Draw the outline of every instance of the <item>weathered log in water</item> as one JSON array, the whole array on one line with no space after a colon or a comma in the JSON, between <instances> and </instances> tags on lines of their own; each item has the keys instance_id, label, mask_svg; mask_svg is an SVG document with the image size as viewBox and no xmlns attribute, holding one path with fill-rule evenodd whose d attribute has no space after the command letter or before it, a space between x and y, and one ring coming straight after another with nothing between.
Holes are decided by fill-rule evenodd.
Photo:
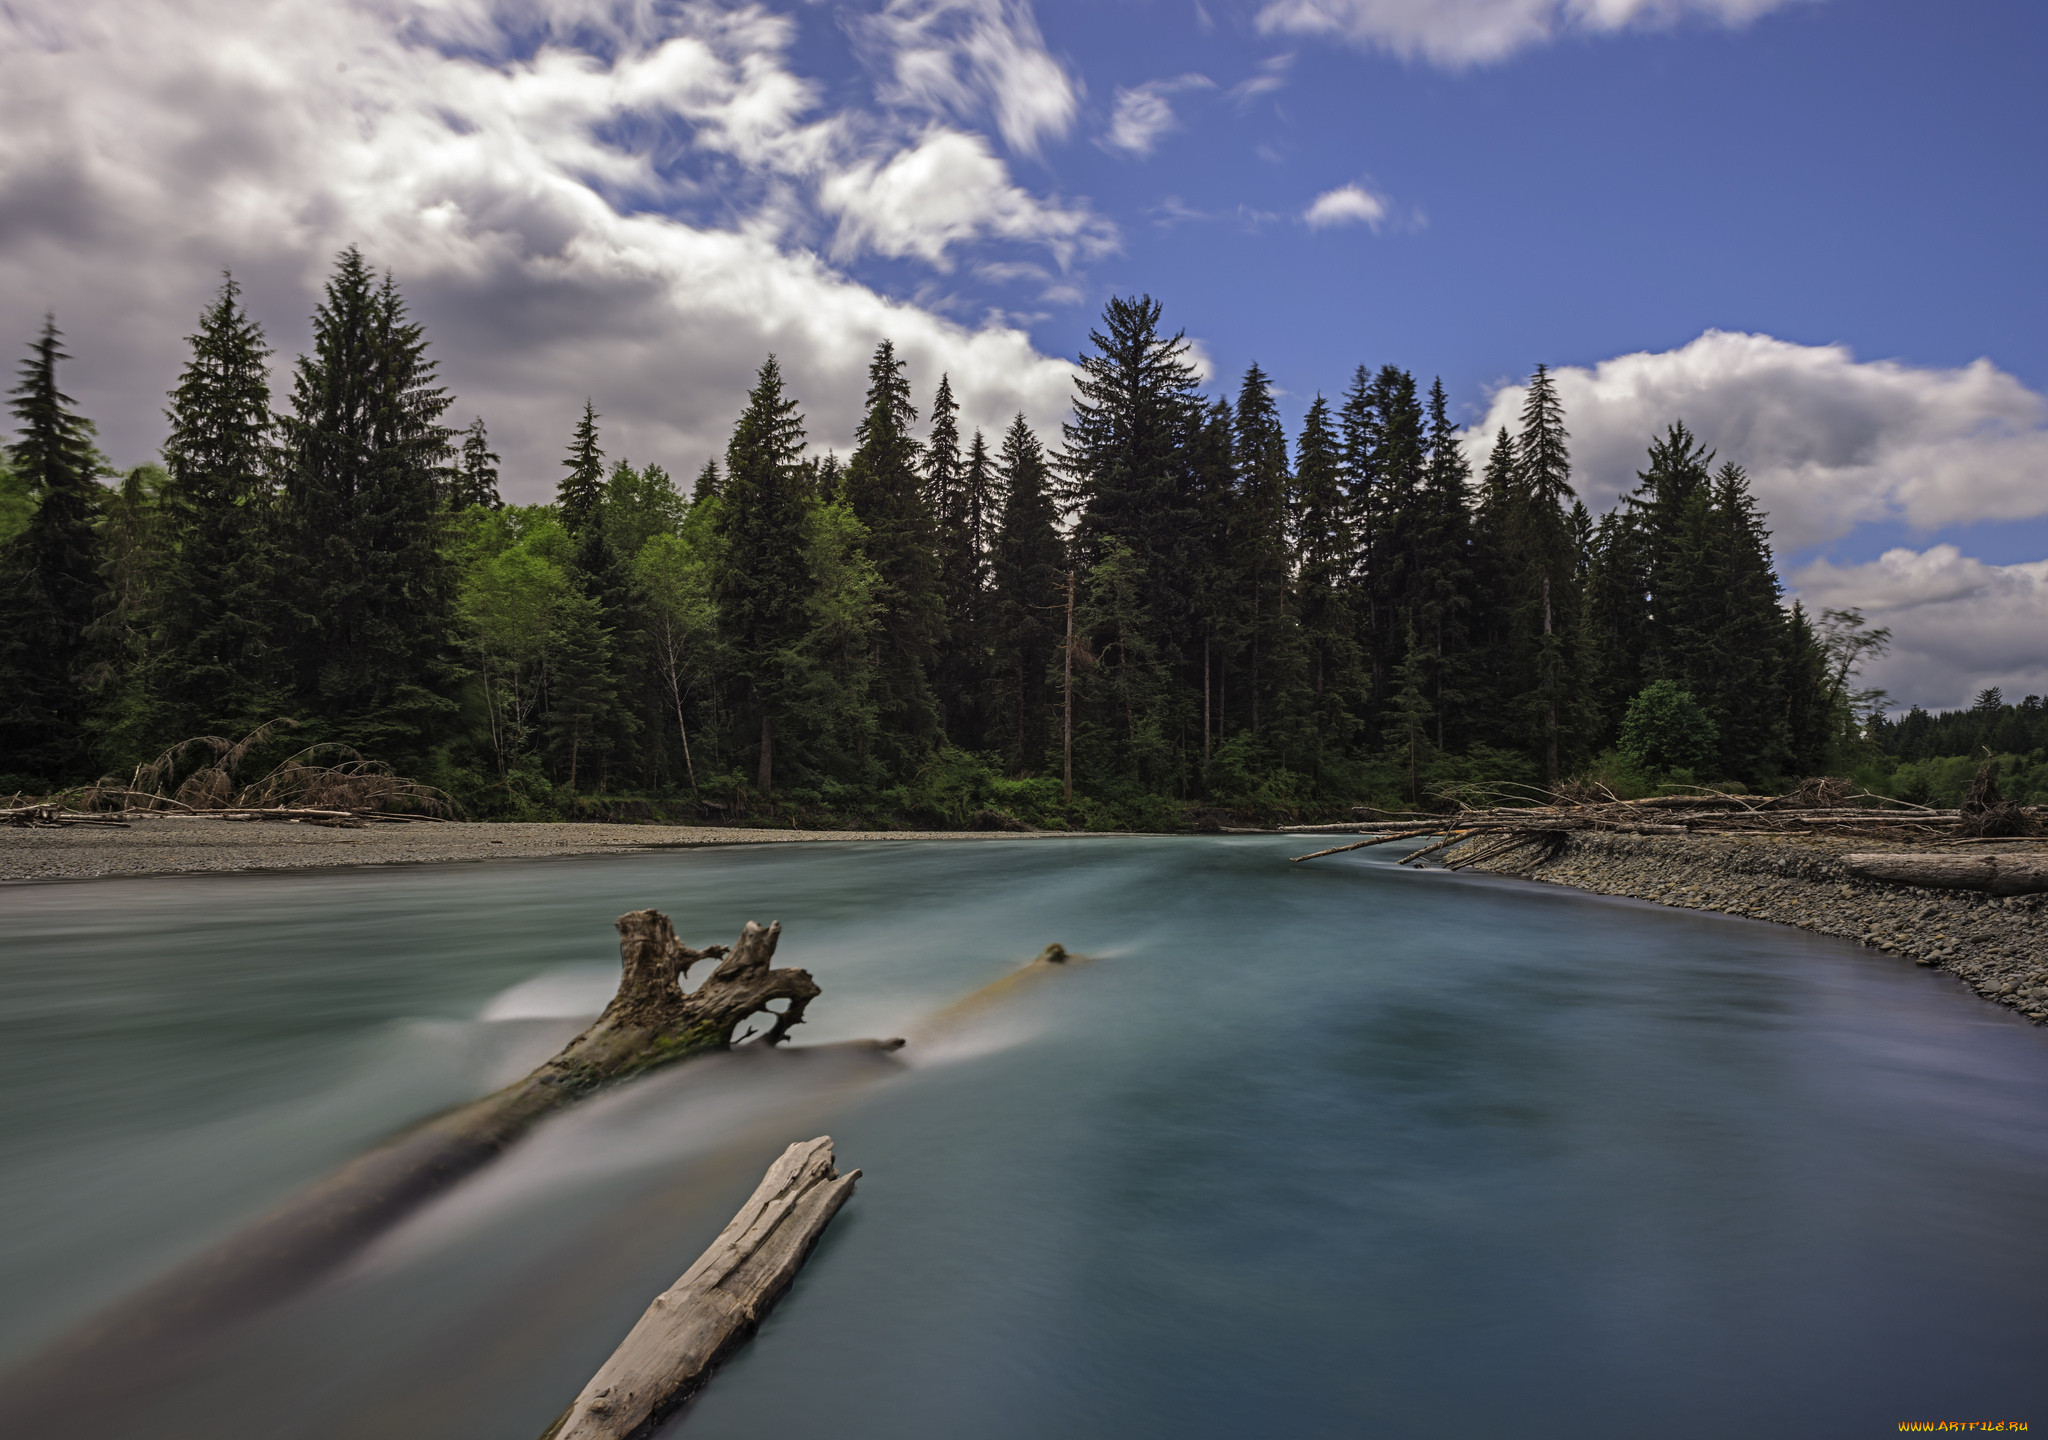
<instances>
[{"instance_id":1,"label":"weathered log in water","mask_svg":"<svg viewBox=\"0 0 2048 1440\"><path fill-rule=\"evenodd\" d=\"M619 1440L648 1434L703 1386L715 1368L749 1339L792 1282L829 1221L850 1196L861 1172L837 1173L830 1136L789 1145L742 1208L706 1251L649 1309L541 1440Z\"/></svg>"},{"instance_id":2,"label":"weathered log in water","mask_svg":"<svg viewBox=\"0 0 2048 1440\"><path fill-rule=\"evenodd\" d=\"M786 1039L820 989L804 969L770 969L781 927L748 923L735 945L694 949L678 942L669 918L651 909L620 916L622 975L618 992L599 1018L538 1069L512 1085L418 1125L350 1162L107 1312L33 1363L40 1377L61 1385L64 1377L110 1367L118 1374L139 1354L178 1349L206 1330L283 1298L320 1276L424 1202L488 1164L547 1116L602 1088L697 1055L728 1050L737 1027L754 1014L770 1014L774 1024L752 1044L775 1045ZM719 965L693 993L678 984L692 965L711 958ZM893 1050L901 1041L864 1042Z\"/></svg>"},{"instance_id":3,"label":"weathered log in water","mask_svg":"<svg viewBox=\"0 0 2048 1440\"><path fill-rule=\"evenodd\" d=\"M1869 879L1926 888L1979 890L2002 896L2048 892L2048 856L2033 854L1889 852L1846 855L1843 864L1850 873Z\"/></svg>"}]
</instances>

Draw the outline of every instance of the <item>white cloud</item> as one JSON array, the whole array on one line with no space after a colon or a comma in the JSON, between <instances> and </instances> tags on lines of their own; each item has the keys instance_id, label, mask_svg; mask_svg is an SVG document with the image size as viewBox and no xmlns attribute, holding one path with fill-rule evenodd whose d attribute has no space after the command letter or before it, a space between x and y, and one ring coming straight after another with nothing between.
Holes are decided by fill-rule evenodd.
<instances>
[{"instance_id":1,"label":"white cloud","mask_svg":"<svg viewBox=\"0 0 2048 1440\"><path fill-rule=\"evenodd\" d=\"M585 393L597 400L609 452L690 469L720 448L761 356L775 349L821 443L845 444L857 416L866 359L877 339L893 336L921 390L949 370L970 422L995 427L1020 408L1048 426L1066 409L1071 370L1001 323L970 329L852 282L806 248L835 221L839 242L944 264L959 245L1011 241L1049 248L1062 261L1111 243L1109 231L1080 205L1039 201L1015 185L978 136L856 112L819 113L817 89L788 66L791 22L756 6L401 0L14 0L0 17L0 342L26 339L45 308L55 309L76 357L64 376L118 460L144 459L162 437L161 407L196 314L230 265L287 361L335 252L351 242L395 276L427 326L463 419L482 412L508 458L507 493L530 500L551 490L561 446ZM949 178L966 187L950 205L930 193ZM1049 133L998 104L1023 134Z\"/></svg>"},{"instance_id":2,"label":"white cloud","mask_svg":"<svg viewBox=\"0 0 2048 1440\"><path fill-rule=\"evenodd\" d=\"M1168 97L1177 92L1190 89L1213 88L1213 83L1206 76L1191 73L1172 79L1151 81L1133 88L1118 88L1115 94L1116 104L1108 130L1098 143L1105 148L1141 158L1150 156L1162 136L1177 128L1178 121Z\"/></svg>"},{"instance_id":3,"label":"white cloud","mask_svg":"<svg viewBox=\"0 0 2048 1440\"><path fill-rule=\"evenodd\" d=\"M881 11L856 27L891 74L880 95L884 102L970 123L989 112L1012 151L1035 156L1043 140L1063 138L1071 128L1079 102L1078 85L1047 50L1028 0L888 0Z\"/></svg>"},{"instance_id":4,"label":"white cloud","mask_svg":"<svg viewBox=\"0 0 2048 1440\"><path fill-rule=\"evenodd\" d=\"M826 178L819 192L823 208L842 217L834 251L847 256L868 248L895 257L913 255L942 270L950 268L946 252L950 246L990 236L1045 245L1066 266L1076 255L1097 256L1115 247L1115 232L1085 209L1042 203L1009 181L1008 169L990 152L983 137L935 127L915 144L878 163L866 161Z\"/></svg>"},{"instance_id":5,"label":"white cloud","mask_svg":"<svg viewBox=\"0 0 2048 1440\"><path fill-rule=\"evenodd\" d=\"M1669 27L1691 16L1735 27L1796 0L1267 0L1256 20L1262 31L1325 37L1451 68L1498 61L1522 49L1575 33L1606 34L1627 30Z\"/></svg>"},{"instance_id":6,"label":"white cloud","mask_svg":"<svg viewBox=\"0 0 2048 1440\"><path fill-rule=\"evenodd\" d=\"M1259 63L1257 73L1233 86L1227 93L1242 112L1258 97L1284 88L1288 82L1288 74L1295 57L1291 51L1266 58Z\"/></svg>"},{"instance_id":7,"label":"white cloud","mask_svg":"<svg viewBox=\"0 0 2048 1440\"><path fill-rule=\"evenodd\" d=\"M1350 183L1320 194L1303 214L1302 218L1312 230L1352 224L1363 223L1377 231L1388 216L1388 204L1385 198L1356 183Z\"/></svg>"},{"instance_id":8,"label":"white cloud","mask_svg":"<svg viewBox=\"0 0 2048 1440\"><path fill-rule=\"evenodd\" d=\"M1634 484L1648 443L1680 419L1706 444L1747 469L1783 552L1799 550L1840 537L1862 522L1902 519L1920 529L2048 514L2048 401L1984 359L1951 369L1913 367L1893 360L1857 362L1846 346L1803 346L1764 335L1709 331L1677 350L1624 355L1593 366L1553 370L1571 436L1575 484L1592 509L1605 509ZM1496 392L1474 436L1483 455L1500 425L1515 428L1525 389L1510 385Z\"/></svg>"},{"instance_id":9,"label":"white cloud","mask_svg":"<svg viewBox=\"0 0 2048 1440\"><path fill-rule=\"evenodd\" d=\"M1792 577L1797 592L1808 608L1862 608L1870 622L1893 630L1892 650L1867 666L1863 682L1887 689L1897 707L1919 704L1931 709L1964 707L1985 686L1999 685L2013 701L2027 694L2048 694L2048 560L1999 566L1965 556L1953 545L1941 544L1921 552L1899 547L1866 564L1839 566L1821 560L1802 568Z\"/></svg>"}]
</instances>

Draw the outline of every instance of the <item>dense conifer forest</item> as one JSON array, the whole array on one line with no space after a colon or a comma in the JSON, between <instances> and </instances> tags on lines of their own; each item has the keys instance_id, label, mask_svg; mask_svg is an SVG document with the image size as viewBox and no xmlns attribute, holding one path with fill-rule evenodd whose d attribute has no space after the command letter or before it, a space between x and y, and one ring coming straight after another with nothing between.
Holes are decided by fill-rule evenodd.
<instances>
[{"instance_id":1,"label":"dense conifer forest","mask_svg":"<svg viewBox=\"0 0 2048 1440\"><path fill-rule=\"evenodd\" d=\"M1887 642L1854 611L1810 615L1781 595L1766 528L1741 467L1717 461L1678 421L1648 437L1638 486L1597 523L1573 493L1567 416L1539 365L1517 430L1498 433L1477 474L1440 384L1369 366L1312 402L1290 439L1268 377L1253 365L1226 394L1205 394L1188 346L1149 297L1110 301L1080 363L1071 422L1044 436L1019 415L1000 434L964 433L946 376L923 399L888 342L874 352L854 451L817 454L773 355L763 362L725 450L690 479L607 452L601 415L587 402L566 443L553 504L505 505L485 420L464 426L396 286L351 249L339 257L283 396L270 392L270 350L230 278L200 316L170 398L162 462L113 473L59 383L63 340L48 323L21 367L0 498L0 789L37 793L128 771L191 735L239 736L280 715L297 723L273 745L338 742L448 791L472 817L655 815L787 822L1182 827L1206 809L1241 816L1340 816L1355 804L1426 805L1448 785L1769 786L1829 770L1914 798L1954 798L1983 752L2003 755L2009 794L2048 789L2048 726L2038 696L2012 706L1991 690L1968 712L1886 718L1883 695L1855 688L1860 663Z\"/></svg>"}]
</instances>

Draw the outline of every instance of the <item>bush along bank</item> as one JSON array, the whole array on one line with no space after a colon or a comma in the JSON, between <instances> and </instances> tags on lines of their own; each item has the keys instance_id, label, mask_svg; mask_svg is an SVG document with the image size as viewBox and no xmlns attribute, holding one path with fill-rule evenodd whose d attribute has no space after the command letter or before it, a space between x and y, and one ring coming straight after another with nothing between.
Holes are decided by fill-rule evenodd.
<instances>
[{"instance_id":1,"label":"bush along bank","mask_svg":"<svg viewBox=\"0 0 2048 1440\"><path fill-rule=\"evenodd\" d=\"M2036 1023L2048 1022L2048 894L2005 896L1877 882L1852 874L1843 861L1847 854L1906 848L1867 839L1761 836L1698 838L1578 833L1564 835L1548 855L1520 851L1472 867L1688 909L1712 911L1790 924L1910 958L1917 964L1951 972L1987 1000L2011 1008ZM2048 844L1997 845L1998 853L2048 854Z\"/></svg>"}]
</instances>

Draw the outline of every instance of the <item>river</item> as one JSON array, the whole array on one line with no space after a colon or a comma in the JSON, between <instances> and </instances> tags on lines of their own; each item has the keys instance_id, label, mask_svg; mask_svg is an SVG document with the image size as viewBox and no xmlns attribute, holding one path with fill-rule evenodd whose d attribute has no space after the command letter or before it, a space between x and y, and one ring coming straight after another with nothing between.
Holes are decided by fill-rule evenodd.
<instances>
[{"instance_id":1,"label":"river","mask_svg":"<svg viewBox=\"0 0 2048 1440\"><path fill-rule=\"evenodd\" d=\"M613 916L653 905L693 944L730 940L746 919L784 921L780 963L808 967L824 989L798 1041L910 1035L897 1058L830 1050L697 1061L584 1104L290 1302L78 1397L68 1436L220 1439L534 1437L715 1232L786 1142L827 1132L864 1178L777 1314L674 1427L697 1440L779 1437L1678 1437L1879 1435L1913 1419L2048 1420L2048 1034L1899 959L1778 926L1473 875L1401 871L1379 850L1290 867L1299 839L1226 837L759 846L531 861L19 885L0 888L0 1363L16 1365L124 1294L394 1128L521 1074L603 1005L617 972ZM1090 961L933 1021L1055 940Z\"/></svg>"}]
</instances>

